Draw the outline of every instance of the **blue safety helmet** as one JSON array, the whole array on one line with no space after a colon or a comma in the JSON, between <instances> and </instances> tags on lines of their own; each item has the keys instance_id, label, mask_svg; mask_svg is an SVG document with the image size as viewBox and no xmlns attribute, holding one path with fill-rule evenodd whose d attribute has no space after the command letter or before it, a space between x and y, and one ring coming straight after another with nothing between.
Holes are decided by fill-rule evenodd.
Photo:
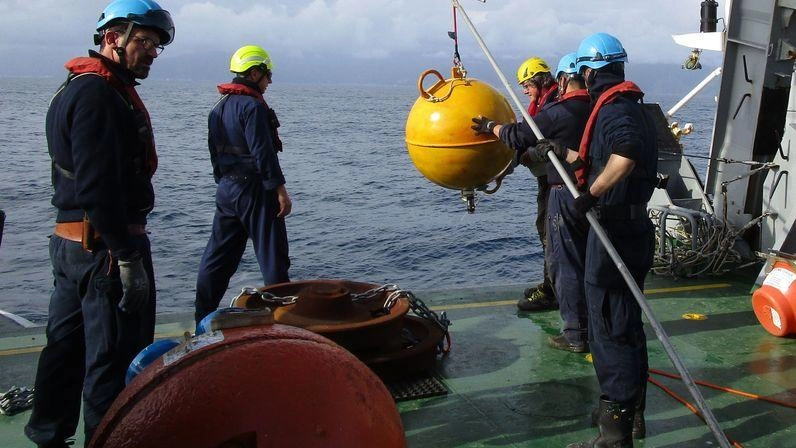
<instances>
[{"instance_id":1,"label":"blue safety helmet","mask_svg":"<svg viewBox=\"0 0 796 448\"><path fill-rule=\"evenodd\" d=\"M564 55L559 61L556 73L556 78L559 78L562 74L569 75L574 75L578 74L578 70L576 66L576 55L575 52Z\"/></svg>"},{"instance_id":2,"label":"blue safety helmet","mask_svg":"<svg viewBox=\"0 0 796 448\"><path fill-rule=\"evenodd\" d=\"M576 54L576 67L579 73L586 67L594 69L598 69L615 62L628 62L627 54L620 41L615 37L606 33L596 33L584 39L580 44Z\"/></svg>"},{"instance_id":3,"label":"blue safety helmet","mask_svg":"<svg viewBox=\"0 0 796 448\"><path fill-rule=\"evenodd\" d=\"M167 45L173 41L175 30L174 25L169 12L165 10L157 3L151 0L115 0L106 7L100 16L97 23L96 30L100 31L118 23L131 23L143 27L151 28L157 31L160 36L160 45Z\"/></svg>"}]
</instances>

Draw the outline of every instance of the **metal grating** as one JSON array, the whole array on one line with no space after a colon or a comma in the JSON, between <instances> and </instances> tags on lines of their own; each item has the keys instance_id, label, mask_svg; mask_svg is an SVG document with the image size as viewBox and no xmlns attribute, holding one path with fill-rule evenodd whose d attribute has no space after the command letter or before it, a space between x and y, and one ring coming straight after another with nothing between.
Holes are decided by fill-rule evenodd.
<instances>
[{"instance_id":1,"label":"metal grating","mask_svg":"<svg viewBox=\"0 0 796 448\"><path fill-rule=\"evenodd\" d=\"M396 402L442 395L446 395L448 391L444 384L434 376L416 377L392 381L385 383Z\"/></svg>"}]
</instances>

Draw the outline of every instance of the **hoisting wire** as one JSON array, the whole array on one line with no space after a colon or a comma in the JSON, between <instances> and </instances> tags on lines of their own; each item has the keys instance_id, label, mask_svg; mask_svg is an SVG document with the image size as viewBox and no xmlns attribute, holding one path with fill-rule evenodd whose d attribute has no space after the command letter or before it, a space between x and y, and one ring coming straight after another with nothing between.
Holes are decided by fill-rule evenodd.
<instances>
[{"instance_id":1,"label":"hoisting wire","mask_svg":"<svg viewBox=\"0 0 796 448\"><path fill-rule=\"evenodd\" d=\"M448 35L454 42L453 65L463 70L463 68L458 48L458 31L457 27L456 6L452 7L453 27L453 31L449 31Z\"/></svg>"},{"instance_id":2,"label":"hoisting wire","mask_svg":"<svg viewBox=\"0 0 796 448\"><path fill-rule=\"evenodd\" d=\"M452 0L454 10L458 7L461 11L465 21L488 60L495 70L497 75L500 79L514 103L522 113L523 117L537 136L542 136L541 132L535 123L530 118L525 110L516 94L510 86L507 80L498 66L491 53L484 43L483 40L458 0ZM493 189L483 188L479 189L488 194L493 194L501 187L503 178L512 172L518 161L516 156L512 161L495 179L496 185ZM481 1L485 4L485 0Z\"/></svg>"},{"instance_id":3,"label":"hoisting wire","mask_svg":"<svg viewBox=\"0 0 796 448\"><path fill-rule=\"evenodd\" d=\"M671 343L664 329L655 316L647 300L641 291L592 210L589 210L586 216L593 229L622 276L663 346L667 354L680 374L684 383L696 402L708 426L721 446L725 448L731 448L731 445L690 374ZM544 138L538 127L522 105L505 77L501 71L474 25L458 0L451 0L454 6L460 9L461 14L482 50L525 120L539 141ZM576 198L580 195L575 185L562 164L552 151L548 151L548 157L564 180L570 193Z\"/></svg>"}]
</instances>

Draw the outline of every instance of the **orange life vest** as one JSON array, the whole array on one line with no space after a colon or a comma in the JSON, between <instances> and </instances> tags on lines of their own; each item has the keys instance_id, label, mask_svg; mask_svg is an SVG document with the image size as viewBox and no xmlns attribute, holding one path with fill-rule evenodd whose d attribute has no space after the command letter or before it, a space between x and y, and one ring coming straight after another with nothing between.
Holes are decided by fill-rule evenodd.
<instances>
[{"instance_id":1,"label":"orange life vest","mask_svg":"<svg viewBox=\"0 0 796 448\"><path fill-rule=\"evenodd\" d=\"M222 84L217 86L218 92L224 95L229 94L244 95L252 97L262 104L266 104L266 103L262 94L256 90L244 84L230 83Z\"/></svg>"},{"instance_id":2,"label":"orange life vest","mask_svg":"<svg viewBox=\"0 0 796 448\"><path fill-rule=\"evenodd\" d=\"M124 99L130 103L134 111L142 113L146 120L146 123L150 132L149 138L145 142L145 154L146 158L145 163L147 175L151 178L154 174L158 165L158 159L152 129L150 116L140 97L132 84L125 83L111 72L101 59L93 57L78 57L69 61L65 64L65 68L74 75L79 75L89 73L100 76L106 80Z\"/></svg>"}]
</instances>

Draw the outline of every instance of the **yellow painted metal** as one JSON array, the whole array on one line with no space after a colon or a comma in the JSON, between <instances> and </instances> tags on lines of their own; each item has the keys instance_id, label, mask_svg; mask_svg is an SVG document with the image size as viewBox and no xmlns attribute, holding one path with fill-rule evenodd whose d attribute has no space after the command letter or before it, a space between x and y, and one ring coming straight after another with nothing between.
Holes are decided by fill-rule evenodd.
<instances>
[{"instance_id":1,"label":"yellow painted metal","mask_svg":"<svg viewBox=\"0 0 796 448\"><path fill-rule=\"evenodd\" d=\"M418 84L420 96L415 102L408 116L406 126L406 143L409 154L415 166L426 178L443 187L462 190L482 188L497 177L510 163L514 153L496 137L488 135L476 135L471 127L473 118L481 115L501 123L515 123L514 113L505 98L496 89L479 80L465 77L455 66L450 79L444 79L436 70L428 70L421 75ZM439 79L432 87L426 90L423 85L424 77L434 75Z\"/></svg>"}]
</instances>

